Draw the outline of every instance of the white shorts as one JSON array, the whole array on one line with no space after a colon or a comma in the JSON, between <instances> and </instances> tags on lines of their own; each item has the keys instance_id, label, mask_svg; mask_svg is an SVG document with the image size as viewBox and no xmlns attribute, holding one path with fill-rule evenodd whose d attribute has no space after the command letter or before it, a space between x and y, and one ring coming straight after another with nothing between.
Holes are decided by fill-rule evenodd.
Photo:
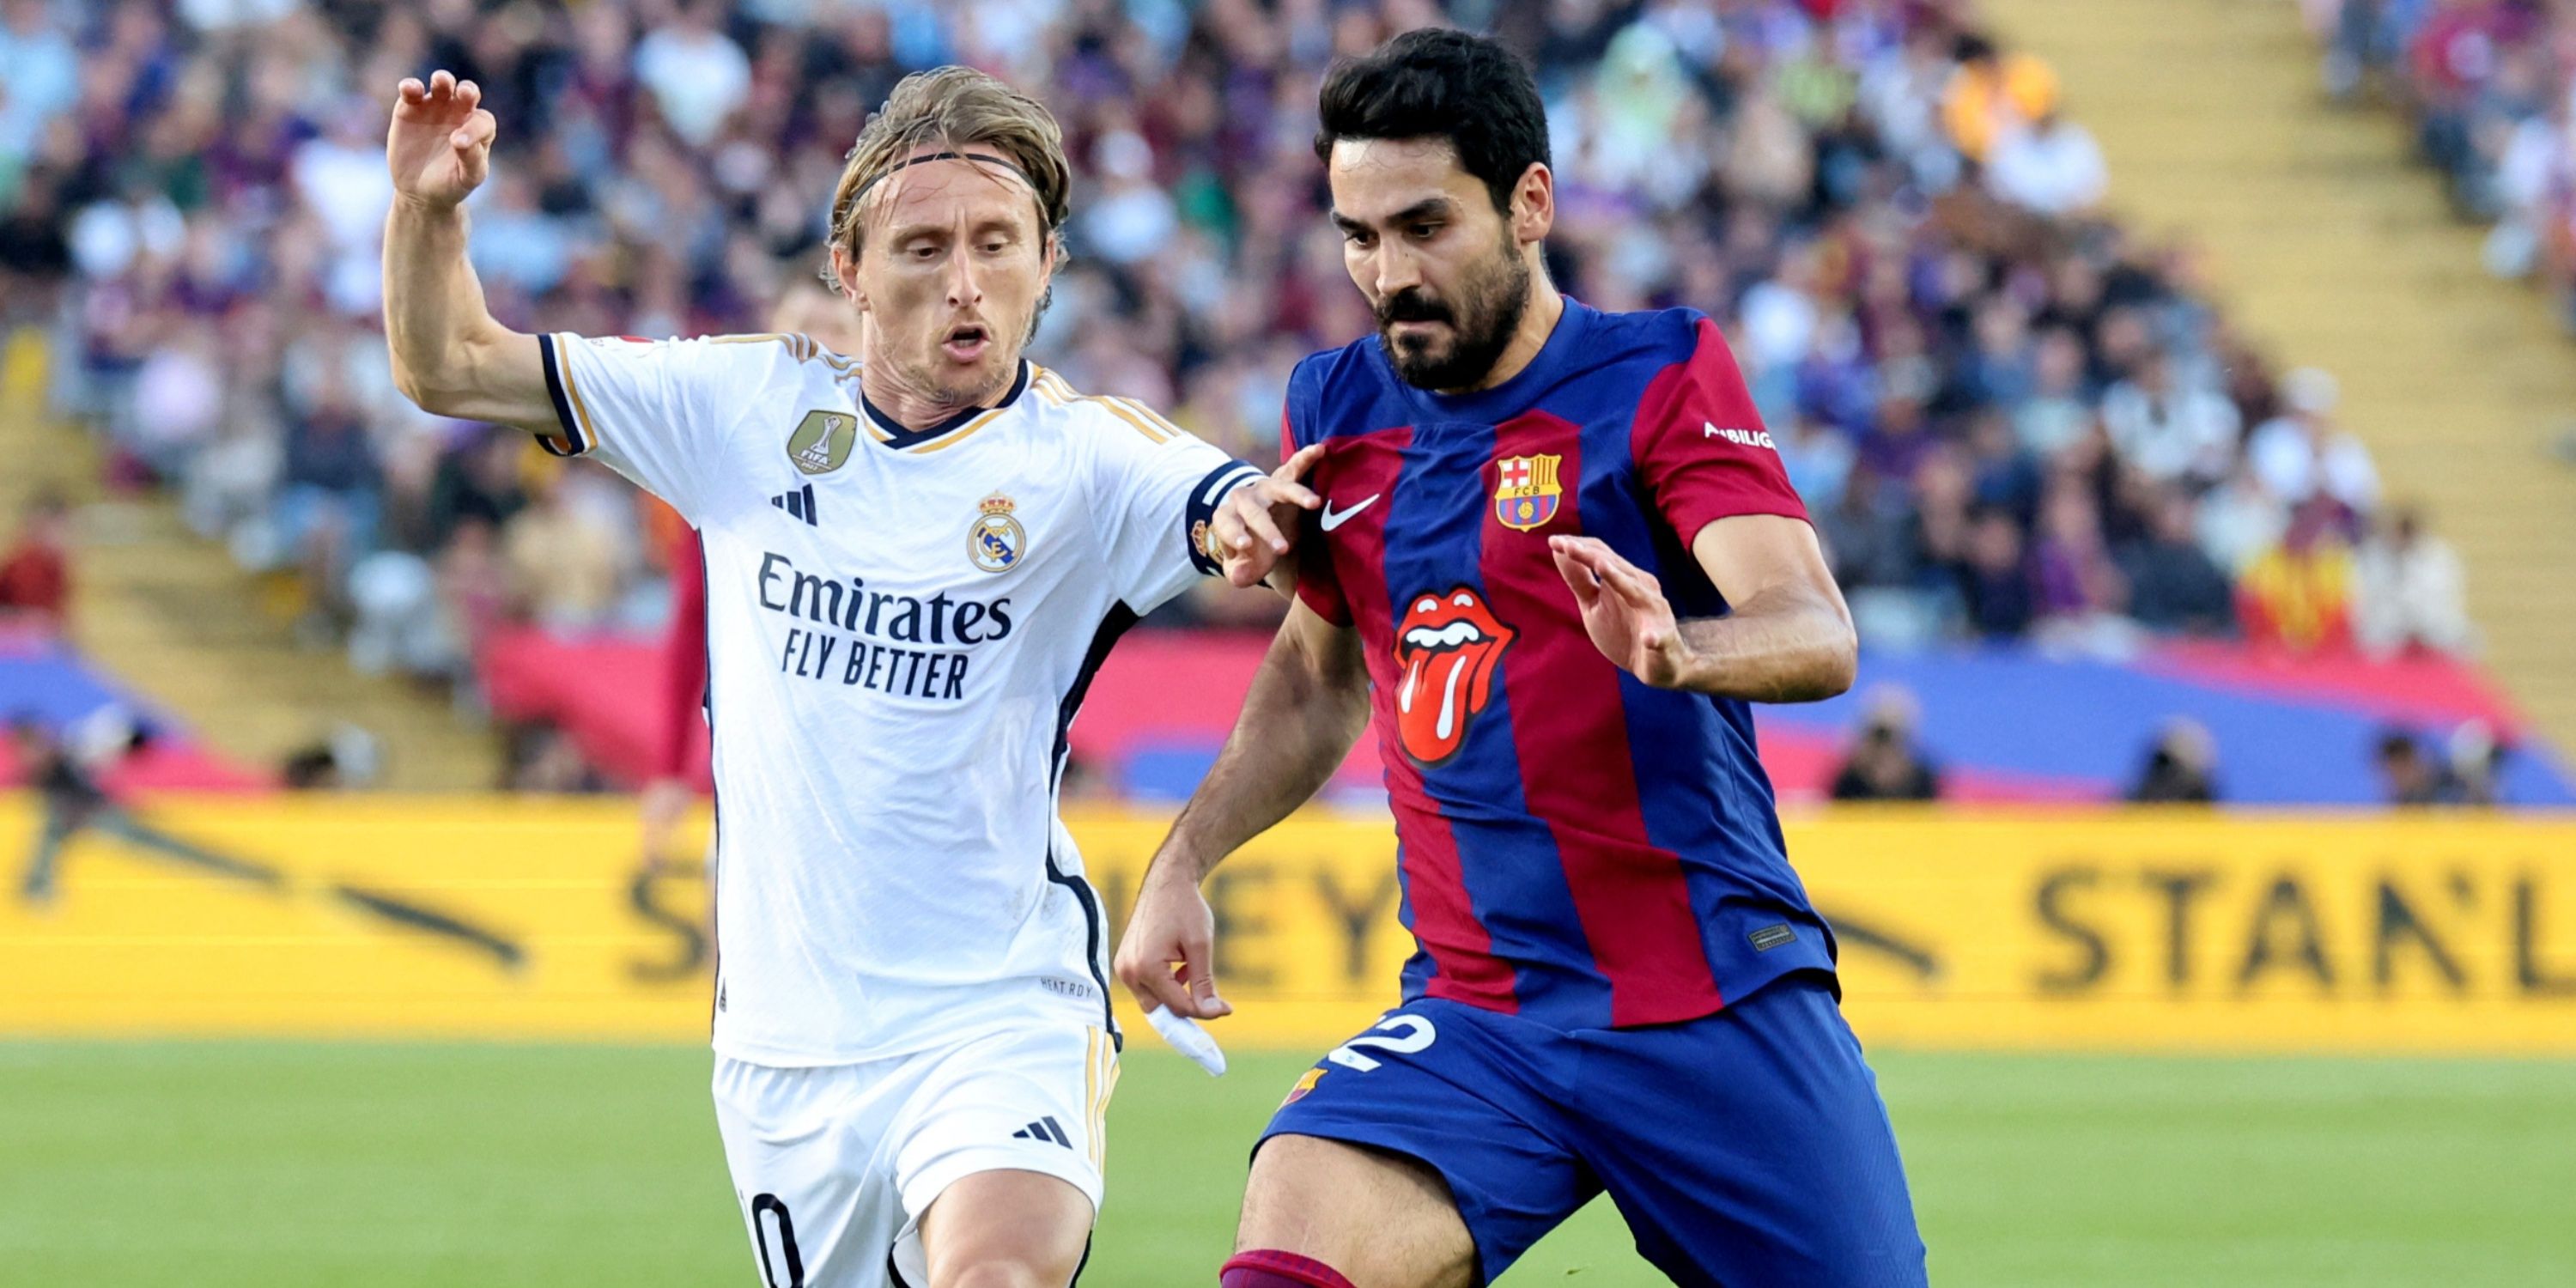
<instances>
[{"instance_id":1,"label":"white shorts","mask_svg":"<svg viewBox=\"0 0 2576 1288\"><path fill-rule=\"evenodd\" d=\"M1060 1178L1081 1190L1097 1211L1103 1195L1104 1115L1118 1072L1116 1046L1099 1027L1043 1023L985 1034L953 1045L867 1063L802 1068L763 1066L719 1056L712 1085L723 1146L765 1288L927 1288L928 1274L917 1232L919 1218L949 1185L970 1174L998 1170L1027 1170Z\"/></svg>"}]
</instances>

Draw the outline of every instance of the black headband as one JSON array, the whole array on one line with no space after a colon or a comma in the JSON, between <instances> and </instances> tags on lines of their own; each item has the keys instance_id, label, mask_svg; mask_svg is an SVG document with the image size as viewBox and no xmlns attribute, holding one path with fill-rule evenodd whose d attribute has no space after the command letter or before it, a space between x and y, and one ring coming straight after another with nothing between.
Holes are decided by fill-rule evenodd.
<instances>
[{"instance_id":1,"label":"black headband","mask_svg":"<svg viewBox=\"0 0 2576 1288\"><path fill-rule=\"evenodd\" d=\"M901 169L915 165L946 160L966 160L976 162L987 162L1002 166L1021 178L1035 192L1039 186L1020 166L1005 158L994 154L951 151L944 151L909 158L899 162L866 181L852 196L850 206L854 212L867 193L878 183Z\"/></svg>"}]
</instances>

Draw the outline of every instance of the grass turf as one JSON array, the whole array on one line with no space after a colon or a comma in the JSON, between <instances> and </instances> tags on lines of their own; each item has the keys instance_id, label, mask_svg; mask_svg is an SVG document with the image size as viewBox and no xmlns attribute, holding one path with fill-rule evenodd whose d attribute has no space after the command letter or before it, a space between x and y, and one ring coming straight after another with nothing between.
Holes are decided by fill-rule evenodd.
<instances>
[{"instance_id":1,"label":"grass turf","mask_svg":"<svg viewBox=\"0 0 2576 1288\"><path fill-rule=\"evenodd\" d=\"M705 1100L709 1055L682 1048L214 1043L0 1043L0 1286L151 1283L243 1288L756 1284ZM1947 1288L2182 1285L2209 1288L2576 1284L2576 1063L1983 1056L1881 1053L1876 1061L1906 1153L1937 1283ZM1132 1055L1112 1114L1111 1198L1086 1284L1101 1288L1206 1288L1230 1238L1245 1145L1305 1060L1245 1054L1221 1083L1159 1051ZM1654 1285L1607 1204L1598 1203L1532 1253L1505 1284Z\"/></svg>"}]
</instances>

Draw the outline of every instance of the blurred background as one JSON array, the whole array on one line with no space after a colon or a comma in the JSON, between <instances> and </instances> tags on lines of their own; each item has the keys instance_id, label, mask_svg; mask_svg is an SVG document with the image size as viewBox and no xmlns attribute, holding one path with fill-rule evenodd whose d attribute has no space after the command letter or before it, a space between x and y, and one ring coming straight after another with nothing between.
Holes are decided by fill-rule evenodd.
<instances>
[{"instance_id":1,"label":"blurred background","mask_svg":"<svg viewBox=\"0 0 2576 1288\"><path fill-rule=\"evenodd\" d=\"M1269 461L1294 360L1365 332L1309 144L1322 68L1426 23L1492 31L1530 59L1549 104L1561 208L1550 271L1595 307L1698 307L1724 326L1861 624L1862 682L1844 699L1759 713L1796 860L1846 938L1850 1013L1880 1062L1944 1284L2576 1283L2576 679L2576 4L2561 0L784 0L0 0L0 979L0 1284L104 1274L182 1283L748 1282L704 1097L706 765L686 528L605 468L545 457L519 432L425 416L393 391L378 315L391 87L440 66L481 82L501 130L471 249L496 315L516 328L657 336L760 330L816 268L840 157L900 75L950 61L993 70L1053 107L1076 163L1072 256L1032 352L1079 388L1136 397L1239 456ZM1112 1284L1205 1284L1226 1248L1243 1147L1299 1067L1385 1005L1402 951L1374 748L1362 745L1326 797L1217 878L1239 1071L1215 1084L1137 1038L1094 1278ZM1158 613L1112 657L1073 731L1075 824L1115 915L1169 813L1209 766L1280 611L1275 597L1211 587ZM1654 1283L1605 1210L1551 1240L1518 1276Z\"/></svg>"}]
</instances>

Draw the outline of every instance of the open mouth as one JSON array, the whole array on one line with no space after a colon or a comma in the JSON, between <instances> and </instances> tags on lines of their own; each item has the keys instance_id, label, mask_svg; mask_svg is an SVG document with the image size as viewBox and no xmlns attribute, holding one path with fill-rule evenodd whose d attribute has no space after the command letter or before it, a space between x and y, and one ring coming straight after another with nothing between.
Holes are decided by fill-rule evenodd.
<instances>
[{"instance_id":1,"label":"open mouth","mask_svg":"<svg viewBox=\"0 0 2576 1288\"><path fill-rule=\"evenodd\" d=\"M980 358L990 345L990 334L986 327L971 324L952 328L946 333L941 345L942 350L955 360L962 363L970 363Z\"/></svg>"},{"instance_id":2,"label":"open mouth","mask_svg":"<svg viewBox=\"0 0 2576 1288\"><path fill-rule=\"evenodd\" d=\"M1495 618L1474 590L1461 587L1445 594L1419 596L1408 610L1396 649L1403 676L1396 693L1399 736L1407 752L1423 764L1437 764L1455 754L1462 747L1469 720L1487 705L1499 659L1516 634Z\"/></svg>"}]
</instances>

